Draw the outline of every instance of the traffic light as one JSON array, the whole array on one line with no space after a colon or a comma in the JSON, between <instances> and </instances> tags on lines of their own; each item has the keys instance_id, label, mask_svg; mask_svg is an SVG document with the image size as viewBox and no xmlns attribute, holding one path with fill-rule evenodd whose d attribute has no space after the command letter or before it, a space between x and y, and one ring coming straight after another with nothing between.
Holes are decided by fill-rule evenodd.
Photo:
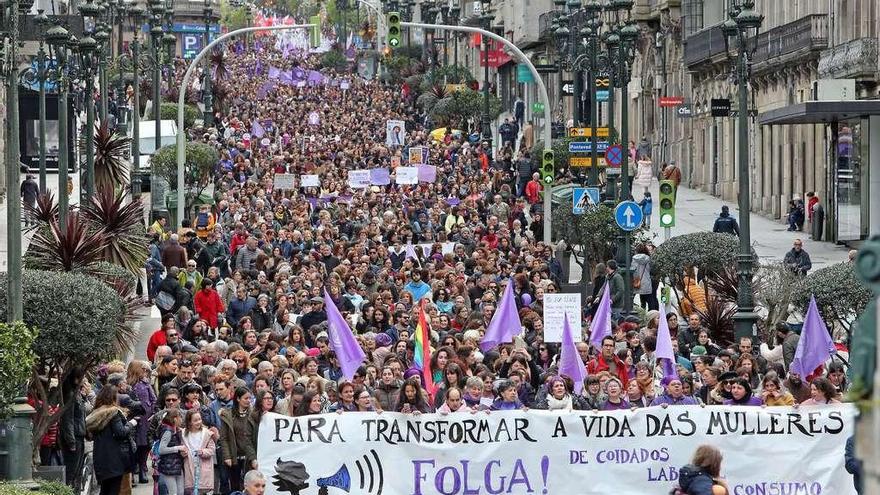
<instances>
[{"instance_id":1,"label":"traffic light","mask_svg":"<svg viewBox=\"0 0 880 495\"><path fill-rule=\"evenodd\" d=\"M399 46L401 42L401 15L397 12L391 12L387 14L387 43L390 47L394 48Z\"/></svg>"},{"instance_id":2,"label":"traffic light","mask_svg":"<svg viewBox=\"0 0 880 495\"><path fill-rule=\"evenodd\" d=\"M314 25L310 30L309 35L310 46L313 48L319 47L321 43L321 15L317 15L309 17L309 23Z\"/></svg>"},{"instance_id":3,"label":"traffic light","mask_svg":"<svg viewBox=\"0 0 880 495\"><path fill-rule=\"evenodd\" d=\"M544 150L542 157L542 164L540 169L542 182L547 185L552 184L555 175L554 158L554 154L553 150Z\"/></svg>"},{"instance_id":4,"label":"traffic light","mask_svg":"<svg viewBox=\"0 0 880 495\"><path fill-rule=\"evenodd\" d=\"M675 226L675 186L673 181L669 180L661 180L659 190L660 190L659 199L659 211L660 227L671 227Z\"/></svg>"}]
</instances>

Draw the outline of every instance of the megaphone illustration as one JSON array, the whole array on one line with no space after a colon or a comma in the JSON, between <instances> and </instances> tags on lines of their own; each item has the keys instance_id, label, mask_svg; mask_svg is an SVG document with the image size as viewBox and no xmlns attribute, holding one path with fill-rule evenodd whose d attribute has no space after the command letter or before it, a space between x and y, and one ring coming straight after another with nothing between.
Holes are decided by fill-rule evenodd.
<instances>
[{"instance_id":1,"label":"megaphone illustration","mask_svg":"<svg viewBox=\"0 0 880 495\"><path fill-rule=\"evenodd\" d=\"M349 492L351 483L351 478L347 467L344 463L336 473L331 476L317 479L316 483L318 487L320 487L319 493L327 493L326 487L332 487L340 489L346 492Z\"/></svg>"}]
</instances>

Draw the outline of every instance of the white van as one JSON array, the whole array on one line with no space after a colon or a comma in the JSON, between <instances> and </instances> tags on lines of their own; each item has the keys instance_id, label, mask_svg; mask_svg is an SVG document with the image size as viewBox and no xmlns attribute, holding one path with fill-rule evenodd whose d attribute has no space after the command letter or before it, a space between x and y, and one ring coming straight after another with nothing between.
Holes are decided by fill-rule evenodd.
<instances>
[{"instance_id":1,"label":"white van","mask_svg":"<svg viewBox=\"0 0 880 495\"><path fill-rule=\"evenodd\" d=\"M138 165L141 177L142 189L145 192L151 189L151 180L149 166L150 157L156 152L155 141L155 133L156 131L155 120L143 120L139 122L139 150L140 154ZM161 147L172 145L176 143L178 129L175 120L160 120L160 141Z\"/></svg>"}]
</instances>

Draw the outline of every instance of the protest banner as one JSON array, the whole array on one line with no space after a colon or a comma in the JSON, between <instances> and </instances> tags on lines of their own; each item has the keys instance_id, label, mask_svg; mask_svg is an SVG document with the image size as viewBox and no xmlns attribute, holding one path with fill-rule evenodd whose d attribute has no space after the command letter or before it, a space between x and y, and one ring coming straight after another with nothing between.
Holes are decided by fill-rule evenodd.
<instances>
[{"instance_id":1,"label":"protest banner","mask_svg":"<svg viewBox=\"0 0 880 495\"><path fill-rule=\"evenodd\" d=\"M361 170L348 170L348 183L351 188L360 189L366 188L370 186L370 171L366 169Z\"/></svg>"},{"instance_id":2,"label":"protest banner","mask_svg":"<svg viewBox=\"0 0 880 495\"><path fill-rule=\"evenodd\" d=\"M301 175L301 187L320 187L320 179L318 175L311 174Z\"/></svg>"},{"instance_id":3,"label":"protest banner","mask_svg":"<svg viewBox=\"0 0 880 495\"><path fill-rule=\"evenodd\" d=\"M582 321L582 309L580 295L579 293L555 293L551 294L545 294L543 302L544 310L543 315L543 319L545 338L545 342L561 342L562 338L565 314L568 315L569 322L578 322ZM579 324L572 324L573 336L575 342L580 342L582 338L581 328Z\"/></svg>"},{"instance_id":4,"label":"protest banner","mask_svg":"<svg viewBox=\"0 0 880 495\"><path fill-rule=\"evenodd\" d=\"M409 165L417 166L425 163L423 156L422 147L410 147L408 150L408 157L407 161Z\"/></svg>"},{"instance_id":5,"label":"protest banner","mask_svg":"<svg viewBox=\"0 0 880 495\"><path fill-rule=\"evenodd\" d=\"M350 413L289 417L271 413L264 415L259 428L257 465L266 477L266 495L319 493L318 487L329 487L356 493L405 495L562 494L667 494L677 483L679 469L689 462L697 445L712 444L723 452L722 474L730 485L731 495L780 494L785 493L807 495L855 495L852 478L844 469L844 446L853 429L854 405L843 404L829 406L779 407L765 408L741 406L673 406L611 411L498 411L491 414L409 415L394 413Z\"/></svg>"},{"instance_id":6,"label":"protest banner","mask_svg":"<svg viewBox=\"0 0 880 495\"><path fill-rule=\"evenodd\" d=\"M418 174L419 170L418 167L413 167L401 166L396 169L396 176L395 180L396 184L412 185L418 183Z\"/></svg>"},{"instance_id":7,"label":"protest banner","mask_svg":"<svg viewBox=\"0 0 880 495\"><path fill-rule=\"evenodd\" d=\"M370 170L370 181L371 185L390 185L390 173L388 168L375 168Z\"/></svg>"},{"instance_id":8,"label":"protest banner","mask_svg":"<svg viewBox=\"0 0 880 495\"><path fill-rule=\"evenodd\" d=\"M418 168L418 178L420 182L433 183L436 181L436 167L432 165L419 165Z\"/></svg>"},{"instance_id":9,"label":"protest banner","mask_svg":"<svg viewBox=\"0 0 880 495\"><path fill-rule=\"evenodd\" d=\"M275 174L273 184L274 189L283 190L289 190L296 188L295 178L297 177L293 174Z\"/></svg>"},{"instance_id":10,"label":"protest banner","mask_svg":"<svg viewBox=\"0 0 880 495\"><path fill-rule=\"evenodd\" d=\"M386 145L391 146L403 146L405 142L406 131L405 126L405 122L401 120L388 120L386 123Z\"/></svg>"}]
</instances>

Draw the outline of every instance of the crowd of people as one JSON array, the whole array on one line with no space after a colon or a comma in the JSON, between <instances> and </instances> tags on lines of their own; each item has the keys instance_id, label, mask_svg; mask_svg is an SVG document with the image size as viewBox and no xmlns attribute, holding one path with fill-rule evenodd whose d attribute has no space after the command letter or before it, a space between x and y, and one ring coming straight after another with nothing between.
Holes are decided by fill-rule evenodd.
<instances>
[{"instance_id":1,"label":"crowd of people","mask_svg":"<svg viewBox=\"0 0 880 495\"><path fill-rule=\"evenodd\" d=\"M133 484L157 482L161 495L226 494L265 482L257 471L256 438L262 415L271 412L292 416L370 411L450 414L512 409L607 410L704 404L762 406L836 404L849 386L841 363L833 360L820 375L806 377L788 371L800 337L788 324L777 327L773 341L759 344L748 338L731 343L716 342L696 311L665 313L677 360L677 376L663 376L657 364L658 288L650 273L651 245L637 247L636 266L644 266L636 293L648 311L645 317L615 318L611 334L594 349L585 337L576 347L589 373L579 394L571 378L558 372L559 344L544 341L543 296L560 291L562 271L551 246L544 244L541 204L530 197L533 165L527 150L516 148L514 136L493 159L486 144L449 134L432 140L412 100L395 86L323 70L324 84L268 84L268 68L319 70L317 58L305 55L285 56L266 42L258 49L226 50L226 63L236 78L236 98L214 127L196 129L190 137L215 147L221 156L214 175L216 205L201 207L191 222L172 232L164 218L150 226L149 299L161 312L161 327L150 336L146 355L127 363L113 361L100 367L95 395L86 386L78 397L71 420L60 423L60 435L79 433L95 440L94 464L102 495L116 495ZM366 357L353 376L345 377L329 340L325 289L350 326ZM512 341L481 352L480 342L507 285L511 284L524 331ZM394 173L413 145L429 148L429 163L436 166L436 181L397 186ZM416 362L415 332L420 310L430 327L432 387L428 387ZM606 282L614 290L615 317L622 306L622 279L613 259L596 271L597 296ZM389 168L391 184L354 187L348 181L348 170ZM386 120L406 122L405 145L385 145ZM294 174L294 188L276 187L277 174ZM319 187L298 187L302 175L319 175Z\"/></svg>"}]
</instances>

